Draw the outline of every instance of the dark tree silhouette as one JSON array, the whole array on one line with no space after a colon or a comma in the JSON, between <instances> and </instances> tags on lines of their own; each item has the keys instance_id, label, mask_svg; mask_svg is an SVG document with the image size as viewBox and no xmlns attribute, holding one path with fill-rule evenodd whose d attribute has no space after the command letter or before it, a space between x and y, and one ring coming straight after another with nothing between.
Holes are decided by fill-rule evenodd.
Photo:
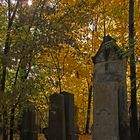
<instances>
[{"instance_id":1,"label":"dark tree silhouette","mask_svg":"<svg viewBox=\"0 0 140 140\"><path fill-rule=\"evenodd\" d=\"M130 114L131 112L130 121L131 136L131 140L138 140L138 126L137 109L137 104L136 91L137 93L136 86L136 69L135 58L135 54L134 37L134 0L129 0L129 39L130 55L131 53L130 58L130 72L131 88L131 103Z\"/></svg>"}]
</instances>

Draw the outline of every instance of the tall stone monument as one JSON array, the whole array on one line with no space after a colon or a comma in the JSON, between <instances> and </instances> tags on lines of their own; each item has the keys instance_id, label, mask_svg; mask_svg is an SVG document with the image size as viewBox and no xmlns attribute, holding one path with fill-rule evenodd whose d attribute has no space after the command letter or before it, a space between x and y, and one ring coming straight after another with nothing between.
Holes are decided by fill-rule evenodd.
<instances>
[{"instance_id":1,"label":"tall stone monument","mask_svg":"<svg viewBox=\"0 0 140 140\"><path fill-rule=\"evenodd\" d=\"M93 132L93 140L128 140L128 119L127 102L126 81L127 59L122 57L121 55L121 51L117 44L115 40L109 36L105 36L103 41L96 55L92 58L94 65L94 94L93 98L94 102L94 111Z\"/></svg>"}]
</instances>

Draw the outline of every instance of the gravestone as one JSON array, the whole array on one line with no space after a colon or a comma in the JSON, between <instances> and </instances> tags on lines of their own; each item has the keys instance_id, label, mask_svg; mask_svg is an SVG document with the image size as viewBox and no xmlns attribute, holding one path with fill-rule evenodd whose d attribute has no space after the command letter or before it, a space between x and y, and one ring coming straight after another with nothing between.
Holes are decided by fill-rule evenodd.
<instances>
[{"instance_id":1,"label":"gravestone","mask_svg":"<svg viewBox=\"0 0 140 140\"><path fill-rule=\"evenodd\" d=\"M94 112L93 133L93 140L128 140L128 118L127 103L126 82L126 81L127 59L122 57L120 49L116 43L116 41L112 38L110 36L106 36L103 41L97 53L92 59L93 59L94 67L94 100L93 98L94 104Z\"/></svg>"},{"instance_id":2,"label":"gravestone","mask_svg":"<svg viewBox=\"0 0 140 140\"><path fill-rule=\"evenodd\" d=\"M66 140L66 132L65 119L65 115L64 100L64 96L62 94L58 94L56 93L50 96L50 103L49 118L49 135L48 133L49 140Z\"/></svg>"},{"instance_id":3,"label":"gravestone","mask_svg":"<svg viewBox=\"0 0 140 140\"><path fill-rule=\"evenodd\" d=\"M50 96L50 102L49 119L49 140L75 140L75 133L74 116L74 98L73 94L72 94L65 92L60 93L62 94L58 94L56 93Z\"/></svg>"},{"instance_id":4,"label":"gravestone","mask_svg":"<svg viewBox=\"0 0 140 140\"><path fill-rule=\"evenodd\" d=\"M21 140L38 140L38 134L37 130L38 132L37 123L37 114L35 108L32 106L28 108L23 110L23 115L21 133Z\"/></svg>"},{"instance_id":5,"label":"gravestone","mask_svg":"<svg viewBox=\"0 0 140 140\"><path fill-rule=\"evenodd\" d=\"M65 118L66 130L66 140L75 140L75 122L74 107L75 109L74 102L74 95L66 92L62 92L62 94L64 97L65 114Z\"/></svg>"}]
</instances>

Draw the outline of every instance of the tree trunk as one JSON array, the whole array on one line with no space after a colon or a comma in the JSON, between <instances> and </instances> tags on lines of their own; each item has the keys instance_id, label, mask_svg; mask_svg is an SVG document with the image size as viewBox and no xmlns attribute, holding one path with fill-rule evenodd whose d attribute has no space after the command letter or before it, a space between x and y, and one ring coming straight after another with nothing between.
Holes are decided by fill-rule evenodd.
<instances>
[{"instance_id":1,"label":"tree trunk","mask_svg":"<svg viewBox=\"0 0 140 140\"><path fill-rule=\"evenodd\" d=\"M7 111L6 109L3 113L3 117L2 122L3 120L2 129L2 140L7 140L8 139L7 128L7 120L8 122L7 115Z\"/></svg>"},{"instance_id":2,"label":"tree trunk","mask_svg":"<svg viewBox=\"0 0 140 140\"><path fill-rule=\"evenodd\" d=\"M88 102L87 115L86 124L85 133L89 133L90 119L91 106L92 92L92 86L89 87L88 96Z\"/></svg>"},{"instance_id":3,"label":"tree trunk","mask_svg":"<svg viewBox=\"0 0 140 140\"><path fill-rule=\"evenodd\" d=\"M2 94L6 94L4 93L5 91L5 87L7 72L7 65L6 67L7 60L5 60L2 64L2 73L1 84L0 91ZM7 119L8 121L7 116L7 111L5 107L4 108L4 104L2 108L4 109L3 118L2 133L2 140L7 140L8 136L7 135ZM8 29L7 33L5 45L4 54L4 55L6 59L10 48L10 33Z\"/></svg>"},{"instance_id":4,"label":"tree trunk","mask_svg":"<svg viewBox=\"0 0 140 140\"><path fill-rule=\"evenodd\" d=\"M10 119L10 140L13 140L14 132L14 126L15 112L15 108L14 106L11 110Z\"/></svg>"},{"instance_id":5,"label":"tree trunk","mask_svg":"<svg viewBox=\"0 0 140 140\"><path fill-rule=\"evenodd\" d=\"M131 140L138 140L138 126L137 109L137 102L136 91L137 93L136 86L136 71L135 58L135 54L134 37L134 0L129 0L129 44L131 56L130 57L130 73L131 89L131 105L130 112L131 110L130 120L130 124L131 136Z\"/></svg>"}]
</instances>

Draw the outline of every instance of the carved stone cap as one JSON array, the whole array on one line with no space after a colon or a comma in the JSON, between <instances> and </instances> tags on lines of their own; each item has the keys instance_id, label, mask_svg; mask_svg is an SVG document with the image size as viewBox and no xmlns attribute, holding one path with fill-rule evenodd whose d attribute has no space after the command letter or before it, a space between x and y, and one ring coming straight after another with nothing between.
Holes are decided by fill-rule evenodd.
<instances>
[{"instance_id":1,"label":"carved stone cap","mask_svg":"<svg viewBox=\"0 0 140 140\"><path fill-rule=\"evenodd\" d=\"M105 36L103 39L103 42L102 42L100 47L98 51L94 57L92 57L92 60L94 64L107 61L113 60L122 59L121 54L122 52L119 47L116 43L116 40L112 38L112 37L108 35L109 36Z\"/></svg>"}]
</instances>

